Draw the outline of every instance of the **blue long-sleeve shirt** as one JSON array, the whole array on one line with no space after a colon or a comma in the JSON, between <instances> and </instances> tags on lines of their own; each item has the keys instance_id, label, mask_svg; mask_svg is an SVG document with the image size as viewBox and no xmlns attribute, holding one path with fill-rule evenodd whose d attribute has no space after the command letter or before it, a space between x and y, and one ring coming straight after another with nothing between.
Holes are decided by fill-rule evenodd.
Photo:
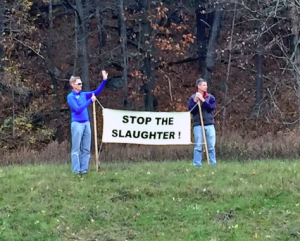
<instances>
[{"instance_id":1,"label":"blue long-sleeve shirt","mask_svg":"<svg viewBox=\"0 0 300 241\"><path fill-rule=\"evenodd\" d=\"M104 87L107 81L107 79L106 79L101 82L101 83L96 90L87 92L82 92L84 91L77 92L73 90L72 91L72 92L68 94L67 98L67 102L71 110L71 122L78 122L82 123L88 121L89 121L88 107L92 102L91 98L94 93L95 96L100 94Z\"/></svg>"}]
</instances>

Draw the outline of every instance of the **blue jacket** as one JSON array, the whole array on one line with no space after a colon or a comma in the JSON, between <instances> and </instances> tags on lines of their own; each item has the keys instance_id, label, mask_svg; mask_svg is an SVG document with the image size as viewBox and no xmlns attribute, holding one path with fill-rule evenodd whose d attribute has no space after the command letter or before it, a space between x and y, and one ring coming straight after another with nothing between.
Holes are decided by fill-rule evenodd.
<instances>
[{"instance_id":1,"label":"blue jacket","mask_svg":"<svg viewBox=\"0 0 300 241\"><path fill-rule=\"evenodd\" d=\"M213 95L207 93L206 92L204 96L205 102L202 103L201 107L204 125L214 125L214 118L213 111L214 111L216 107L216 103L215 98ZM195 93L190 97L189 102L188 109L190 110L193 115L193 126L201 125L200 119L200 115L198 105L197 107L197 102L194 102Z\"/></svg>"},{"instance_id":2,"label":"blue jacket","mask_svg":"<svg viewBox=\"0 0 300 241\"><path fill-rule=\"evenodd\" d=\"M95 91L83 92L82 91L78 92L72 90L72 92L68 94L67 98L67 102L71 110L71 122L78 122L82 123L88 121L89 121L88 107L92 102L91 98L93 93L95 96L100 94L104 87L107 81L108 80L103 80L96 90Z\"/></svg>"}]
</instances>

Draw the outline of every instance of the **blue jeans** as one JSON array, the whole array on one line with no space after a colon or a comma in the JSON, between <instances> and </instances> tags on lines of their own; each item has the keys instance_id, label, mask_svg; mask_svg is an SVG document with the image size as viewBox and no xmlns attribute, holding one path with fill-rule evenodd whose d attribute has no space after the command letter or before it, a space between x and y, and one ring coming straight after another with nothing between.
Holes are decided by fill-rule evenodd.
<instances>
[{"instance_id":1,"label":"blue jeans","mask_svg":"<svg viewBox=\"0 0 300 241\"><path fill-rule=\"evenodd\" d=\"M198 126L194 126L193 130L194 134L194 140L195 144L194 149L194 156L193 165L196 166L202 166L202 145L204 144L202 131L202 127L203 126L199 125ZM215 129L214 125L206 125L208 126L204 126L208 150L209 158L209 163L212 165L216 165L216 155L215 150L216 136Z\"/></svg>"},{"instance_id":2,"label":"blue jeans","mask_svg":"<svg viewBox=\"0 0 300 241\"><path fill-rule=\"evenodd\" d=\"M83 123L76 122L72 122L71 125L72 141L71 156L72 168L72 172L77 173L85 173L88 171L90 155L91 141L91 131L90 122L88 121Z\"/></svg>"}]
</instances>

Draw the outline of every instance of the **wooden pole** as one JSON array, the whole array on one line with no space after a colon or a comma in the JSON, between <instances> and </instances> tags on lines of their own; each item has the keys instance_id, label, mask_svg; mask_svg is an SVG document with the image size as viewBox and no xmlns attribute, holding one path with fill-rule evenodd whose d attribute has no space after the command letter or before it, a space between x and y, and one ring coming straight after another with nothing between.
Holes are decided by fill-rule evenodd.
<instances>
[{"instance_id":1,"label":"wooden pole","mask_svg":"<svg viewBox=\"0 0 300 241\"><path fill-rule=\"evenodd\" d=\"M97 172L98 170L98 162L99 156L98 151L97 136L97 128L96 115L96 111L95 100L93 103L93 112L94 128L94 135L95 151L95 168Z\"/></svg>"},{"instance_id":2,"label":"wooden pole","mask_svg":"<svg viewBox=\"0 0 300 241\"><path fill-rule=\"evenodd\" d=\"M206 153L207 161L209 164L209 159L208 150L206 138L204 124L203 119L201 106L200 101L197 102L198 106L200 115L200 119L202 130L204 144Z\"/></svg>"}]
</instances>

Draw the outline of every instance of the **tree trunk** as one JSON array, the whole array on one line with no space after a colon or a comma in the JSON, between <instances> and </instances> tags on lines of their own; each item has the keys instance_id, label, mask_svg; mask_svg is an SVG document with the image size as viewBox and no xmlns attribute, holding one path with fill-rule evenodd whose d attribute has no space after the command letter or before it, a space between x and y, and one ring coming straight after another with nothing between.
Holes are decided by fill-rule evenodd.
<instances>
[{"instance_id":1,"label":"tree trunk","mask_svg":"<svg viewBox=\"0 0 300 241\"><path fill-rule=\"evenodd\" d=\"M78 36L79 28L78 19L79 18L75 17L74 24L75 31L74 32L74 44L75 42L74 51L73 73L72 75L74 76L77 76L77 69L78 55L79 51L78 50Z\"/></svg>"},{"instance_id":2,"label":"tree trunk","mask_svg":"<svg viewBox=\"0 0 300 241\"><path fill-rule=\"evenodd\" d=\"M236 12L237 3L235 3L234 8L234 14L233 16L231 29L229 47L229 56L227 70L226 76L226 80L224 84L223 99L222 103L223 107L222 123L222 127L221 128L224 135L226 121L227 119L227 115L226 117L227 112L228 94L228 87L230 76L231 67L232 53L232 44L233 40L235 23L236 15L237 10Z\"/></svg>"},{"instance_id":3,"label":"tree trunk","mask_svg":"<svg viewBox=\"0 0 300 241\"><path fill-rule=\"evenodd\" d=\"M256 84L256 89L255 102L255 106L257 118L259 115L259 108L262 103L263 97L263 48L260 42L260 40L257 47L257 65ZM259 38L261 38L260 36Z\"/></svg>"},{"instance_id":4,"label":"tree trunk","mask_svg":"<svg viewBox=\"0 0 300 241\"><path fill-rule=\"evenodd\" d=\"M134 78L134 91L135 91L133 103L133 108L134 110L138 110L138 103L137 94L140 88L138 84L138 78L136 75ZM138 51L141 52L142 50L142 38L139 38L138 41ZM141 68L142 59L138 58L137 64L136 67L139 71ZM138 22L139 28L138 32L140 33L141 36L142 30L142 25L141 21Z\"/></svg>"},{"instance_id":5,"label":"tree trunk","mask_svg":"<svg viewBox=\"0 0 300 241\"><path fill-rule=\"evenodd\" d=\"M197 6L196 12L195 10L196 17L197 35L196 39L197 39L198 52L199 64L198 68L201 73L206 69L206 62L205 64L206 54L207 43L206 28L208 27L208 23L206 22L207 16L205 6L205 1L203 0Z\"/></svg>"},{"instance_id":6,"label":"tree trunk","mask_svg":"<svg viewBox=\"0 0 300 241\"><path fill-rule=\"evenodd\" d=\"M128 80L127 76L128 70L127 45L126 25L124 15L124 5L123 0L119 0L119 17L118 21L120 32L120 38L122 57L123 61L122 65L122 69L123 89L123 105L124 109L127 109L128 107Z\"/></svg>"},{"instance_id":7,"label":"tree trunk","mask_svg":"<svg viewBox=\"0 0 300 241\"><path fill-rule=\"evenodd\" d=\"M4 30L4 22L3 24L4 18L4 0L0 0L0 73L3 72L3 60L2 60L4 57L4 51L3 47L1 43L2 43L2 38Z\"/></svg>"},{"instance_id":8,"label":"tree trunk","mask_svg":"<svg viewBox=\"0 0 300 241\"><path fill-rule=\"evenodd\" d=\"M142 14L141 19L141 42L143 59L144 69L143 67L144 73L144 84L143 88L144 96L144 110L149 111L154 111L153 100L153 92L155 85L155 76L153 62L154 64L154 55L153 57L154 50L154 46L153 39L151 39L152 29L150 23L148 19L149 1L147 0L140 0L138 5L142 8L141 11Z\"/></svg>"},{"instance_id":9,"label":"tree trunk","mask_svg":"<svg viewBox=\"0 0 300 241\"><path fill-rule=\"evenodd\" d=\"M103 48L106 44L106 35L104 31L102 30L103 26L103 17L101 17L100 12L101 7L100 6L101 3L99 2L97 2L96 10L97 28L98 36L99 46L98 57L99 55L100 69L103 70L104 68L104 62L103 62L101 57L102 55L102 46Z\"/></svg>"},{"instance_id":10,"label":"tree trunk","mask_svg":"<svg viewBox=\"0 0 300 241\"><path fill-rule=\"evenodd\" d=\"M101 10L102 6L101 7L101 2L99 1L96 6L96 17L97 23L98 39L100 48L103 47L105 47L107 42L107 35L105 31L104 30L103 21L104 23L104 18L101 14Z\"/></svg>"},{"instance_id":11,"label":"tree trunk","mask_svg":"<svg viewBox=\"0 0 300 241\"><path fill-rule=\"evenodd\" d=\"M90 90L89 79L88 58L87 39L88 41L88 30L87 17L88 17L86 12L87 6L85 3L87 4L85 0L76 0L76 6L78 13L77 17L78 19L78 36L79 58L79 62L82 67L81 71L81 76L83 84L83 90L87 91Z\"/></svg>"},{"instance_id":12,"label":"tree trunk","mask_svg":"<svg viewBox=\"0 0 300 241\"><path fill-rule=\"evenodd\" d=\"M294 50L291 56L291 61L293 72L294 77L296 84L296 92L298 99L298 125L300 128L300 53L299 49L300 41L300 29L299 25L300 17L300 8L297 0L293 0L291 4L291 11L290 15L292 19L292 26L293 40Z\"/></svg>"},{"instance_id":13,"label":"tree trunk","mask_svg":"<svg viewBox=\"0 0 300 241\"><path fill-rule=\"evenodd\" d=\"M263 34L261 30L262 28L261 22L261 18L260 15L256 21L256 29L258 29L257 43L256 46L256 66L257 72L255 78L256 79L255 88L256 93L255 96L255 102L253 107L252 110L251 116L258 117L259 117L260 113L260 108L262 103L263 97L263 46ZM258 5L259 11L257 12L262 12Z\"/></svg>"},{"instance_id":14,"label":"tree trunk","mask_svg":"<svg viewBox=\"0 0 300 241\"><path fill-rule=\"evenodd\" d=\"M51 76L53 91L53 107L54 111L53 114L53 118L55 122L56 130L56 137L59 143L63 142L62 141L62 130L60 114L60 108L58 90L57 80L55 75L54 74L54 68L55 70L54 62L54 58L53 51L54 47L53 40L54 35L53 32L53 23L52 0L49 0L49 31L47 51L48 56L49 60L50 78Z\"/></svg>"},{"instance_id":15,"label":"tree trunk","mask_svg":"<svg viewBox=\"0 0 300 241\"><path fill-rule=\"evenodd\" d=\"M215 55L216 45L218 40L219 34L221 27L222 13L221 6L217 4L216 8L211 32L207 49L206 60L206 68L203 76L207 81L209 87L211 83L211 79L214 65L215 65Z\"/></svg>"},{"instance_id":16,"label":"tree trunk","mask_svg":"<svg viewBox=\"0 0 300 241\"><path fill-rule=\"evenodd\" d=\"M90 4L88 0L76 0L77 18L78 28L77 26L78 33L77 31L78 53L78 65L82 66L81 71L80 77L81 77L83 85L83 90L85 91L89 91L90 89L89 78L89 74L88 47L88 20L89 14L88 10L89 8L89 4ZM90 119L92 119L93 113L92 109L92 105L91 104L88 108ZM91 138L91 151L94 152L94 139L95 138ZM94 136L94 129L92 125L91 126L92 137Z\"/></svg>"}]
</instances>

